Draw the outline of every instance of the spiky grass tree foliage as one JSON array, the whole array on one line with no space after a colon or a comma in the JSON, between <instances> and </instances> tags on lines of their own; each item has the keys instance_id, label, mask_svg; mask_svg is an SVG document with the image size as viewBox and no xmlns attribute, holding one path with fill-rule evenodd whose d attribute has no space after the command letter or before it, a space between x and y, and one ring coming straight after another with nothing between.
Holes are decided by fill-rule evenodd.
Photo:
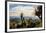
<instances>
[{"instance_id":1,"label":"spiky grass tree foliage","mask_svg":"<svg viewBox=\"0 0 46 33\"><path fill-rule=\"evenodd\" d=\"M42 21L40 20L38 20L35 22L36 26L37 27L42 27Z\"/></svg>"},{"instance_id":2,"label":"spiky grass tree foliage","mask_svg":"<svg viewBox=\"0 0 46 33\"><path fill-rule=\"evenodd\" d=\"M17 27L17 23L15 22L11 22L10 25L10 29L13 29Z\"/></svg>"}]
</instances>

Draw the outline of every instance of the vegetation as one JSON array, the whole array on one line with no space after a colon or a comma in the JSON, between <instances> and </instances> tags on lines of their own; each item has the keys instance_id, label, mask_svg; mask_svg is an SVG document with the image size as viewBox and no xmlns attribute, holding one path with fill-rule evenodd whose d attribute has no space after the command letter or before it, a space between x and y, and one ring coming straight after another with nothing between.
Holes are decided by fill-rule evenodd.
<instances>
[{"instance_id":1,"label":"vegetation","mask_svg":"<svg viewBox=\"0 0 46 33\"><path fill-rule=\"evenodd\" d=\"M34 21L30 18L28 18L28 19L23 17L23 13L21 13L20 17L22 18L18 18L10 19L10 29L21 28L31 28L38 27L36 28L41 27L42 27L42 22L40 18L39 20L37 19L33 22Z\"/></svg>"},{"instance_id":2,"label":"vegetation","mask_svg":"<svg viewBox=\"0 0 46 33\"><path fill-rule=\"evenodd\" d=\"M42 6L38 6L37 9L36 11L35 9L36 13L35 13L42 21L42 17L40 17L40 14L42 16ZM38 10L38 11L37 12L37 10Z\"/></svg>"}]
</instances>

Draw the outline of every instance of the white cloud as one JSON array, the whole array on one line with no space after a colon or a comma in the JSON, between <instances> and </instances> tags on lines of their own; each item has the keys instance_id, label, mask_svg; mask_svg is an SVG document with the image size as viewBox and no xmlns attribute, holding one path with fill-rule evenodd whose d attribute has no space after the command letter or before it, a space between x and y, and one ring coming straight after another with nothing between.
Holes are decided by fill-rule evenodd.
<instances>
[{"instance_id":1,"label":"white cloud","mask_svg":"<svg viewBox=\"0 0 46 33\"><path fill-rule=\"evenodd\" d=\"M13 9L17 8L16 9L15 11L17 12L12 13L14 12L10 12L10 16L20 16L20 15L22 12L24 16L35 16L35 9L32 5L32 7L28 6L23 6L25 7L19 6L13 8Z\"/></svg>"}]
</instances>

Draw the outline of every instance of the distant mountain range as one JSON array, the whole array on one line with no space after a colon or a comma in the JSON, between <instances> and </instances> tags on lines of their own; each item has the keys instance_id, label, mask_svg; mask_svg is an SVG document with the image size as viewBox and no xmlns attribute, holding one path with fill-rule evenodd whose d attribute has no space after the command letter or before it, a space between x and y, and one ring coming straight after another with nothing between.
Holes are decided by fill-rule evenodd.
<instances>
[{"instance_id":1,"label":"distant mountain range","mask_svg":"<svg viewBox=\"0 0 46 33\"><path fill-rule=\"evenodd\" d=\"M34 20L35 19L39 19L39 17L37 16L24 16L25 20L26 19L30 18ZM10 16L10 19L14 19L17 18L21 19L21 17L19 16Z\"/></svg>"},{"instance_id":2,"label":"distant mountain range","mask_svg":"<svg viewBox=\"0 0 46 33\"><path fill-rule=\"evenodd\" d=\"M24 19L31 19L34 24L36 20L41 20L36 16L24 16ZM19 16L10 16L10 20L12 20L21 21L21 17Z\"/></svg>"}]
</instances>

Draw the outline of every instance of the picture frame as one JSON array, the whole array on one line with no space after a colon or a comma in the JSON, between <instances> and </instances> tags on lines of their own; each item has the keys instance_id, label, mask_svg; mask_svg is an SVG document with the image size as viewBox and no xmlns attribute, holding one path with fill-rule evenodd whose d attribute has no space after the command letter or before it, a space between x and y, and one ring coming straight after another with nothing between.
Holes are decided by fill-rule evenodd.
<instances>
[{"instance_id":1,"label":"picture frame","mask_svg":"<svg viewBox=\"0 0 46 33\"><path fill-rule=\"evenodd\" d=\"M45 30L45 3L44 2L30 2L30 1L5 1L5 32L25 32L25 31L42 31L42 30ZM28 8L26 9L26 7L25 8L21 7L22 5L21 4L26 4L24 6L27 6L28 7L31 4L31 6L33 5L35 9L35 6L39 6L40 5L42 6L42 26L43 26L43 28L30 28L30 27L29 28L14 28L14 29L11 28L11 29L9 29L9 10L10 10L10 12L12 11L13 13L14 9L13 10L11 9L13 7L17 6L16 8L19 9L19 7L18 6L20 6L21 11L22 9L23 8L23 11L25 9L27 10ZM11 4L13 5L12 7L11 6L9 6ZM20 5L16 5L16 4L20 4ZM10 14L12 17L14 14L12 15ZM15 6L14 5L15 4ZM30 9L30 7L29 8ZM33 11L33 12L35 12ZM11 8L10 8L11 7ZM18 7L18 8L17 7ZM31 7L32 8L32 7ZM11 10L10 10L11 9ZM24 13L24 12L23 12ZM26 14L27 15L27 14ZM29 15L29 14L28 14ZM32 15L31 15L32 16ZM34 16L34 15L33 15Z\"/></svg>"}]
</instances>

